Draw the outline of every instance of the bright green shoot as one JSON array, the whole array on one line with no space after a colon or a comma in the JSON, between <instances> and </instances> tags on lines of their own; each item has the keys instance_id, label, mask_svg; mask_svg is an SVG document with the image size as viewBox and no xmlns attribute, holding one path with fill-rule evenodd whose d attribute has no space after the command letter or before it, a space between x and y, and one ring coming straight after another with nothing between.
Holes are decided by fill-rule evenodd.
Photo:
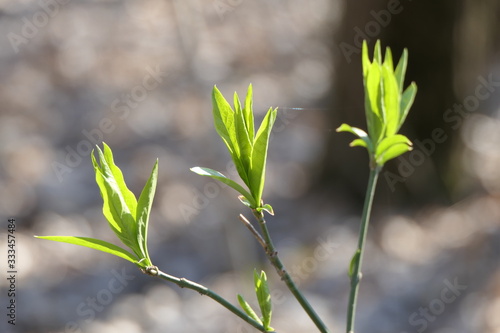
<instances>
[{"instance_id":1,"label":"bright green shoot","mask_svg":"<svg viewBox=\"0 0 500 333\"><path fill-rule=\"evenodd\" d=\"M97 239L84 237L64 236L35 236L39 238L83 246L115 255L131 262L143 269L152 265L147 248L147 228L152 204L156 188L158 171L158 160L154 166L152 172L138 200L126 185L121 170L115 165L111 149L103 142L103 151L97 147L100 164L96 160L93 150L91 155L97 181L103 200L103 213L112 229L124 245L129 248L131 252L113 244Z\"/></svg>"},{"instance_id":2,"label":"bright green shoot","mask_svg":"<svg viewBox=\"0 0 500 333\"><path fill-rule=\"evenodd\" d=\"M358 128L343 123L336 131L346 131L359 137L351 142L351 146L359 146L364 147L368 150L371 168L381 167L388 161L412 149L412 142L405 136L397 133L403 124L416 95L417 87L413 81L403 93L404 78L407 66L408 52L404 50L396 69L394 70L391 50L387 46L384 61L382 59L380 41L376 42L373 63L369 59L367 44L364 40L362 51L363 78L365 94L365 109L368 133Z\"/></svg>"},{"instance_id":3,"label":"bright green shoot","mask_svg":"<svg viewBox=\"0 0 500 333\"><path fill-rule=\"evenodd\" d=\"M347 314L346 333L354 333L355 318L360 281L362 277L361 269L373 199L379 174L386 162L397 157L406 152L411 150L411 141L405 136L397 133L400 129L414 100L417 90L416 84L412 83L403 93L403 87L407 63L408 53L405 48L395 71L393 65L392 54L390 48L386 48L384 62L382 58L380 41L376 41L373 63L369 60L367 44L364 40L362 52L363 79L365 94L365 111L368 130L368 135L365 131L343 123L336 131L340 132L345 131L355 134L358 138L351 142L351 146L359 146L364 147L368 150L370 161L370 173L361 220L361 224L357 248L351 260L348 272L351 283Z\"/></svg>"},{"instance_id":4,"label":"bright green shoot","mask_svg":"<svg viewBox=\"0 0 500 333\"><path fill-rule=\"evenodd\" d=\"M252 85L249 85L243 107L236 92L234 94L234 110L218 89L214 85L212 96L214 122L216 130L226 145L241 179L248 188L248 191L240 185L217 171L207 168L198 167L190 168L193 172L219 180L233 188L241 194L240 199L244 204L253 209L260 211L265 210L273 214L272 206L263 204L262 197L265 180L265 171L270 134L277 115L277 109L269 109L255 135L252 101L253 96Z\"/></svg>"},{"instance_id":5,"label":"bright green shoot","mask_svg":"<svg viewBox=\"0 0 500 333\"><path fill-rule=\"evenodd\" d=\"M242 309L252 318L258 322L263 325L266 331L274 331L274 329L270 326L272 314L272 306L271 297L267 281L267 276L263 270L260 274L254 269L254 281L255 291L257 298L262 315L263 316L259 317L250 305L240 294L237 295L238 301Z\"/></svg>"}]
</instances>

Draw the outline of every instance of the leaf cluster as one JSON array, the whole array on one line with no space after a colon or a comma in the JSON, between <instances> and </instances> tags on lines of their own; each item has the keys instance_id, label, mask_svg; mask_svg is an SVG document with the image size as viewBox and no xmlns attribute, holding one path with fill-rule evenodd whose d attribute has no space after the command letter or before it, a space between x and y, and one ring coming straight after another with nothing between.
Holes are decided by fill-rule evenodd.
<instances>
[{"instance_id":1,"label":"leaf cluster","mask_svg":"<svg viewBox=\"0 0 500 333\"><path fill-rule=\"evenodd\" d=\"M219 172L208 168L198 167L191 168L192 171L200 175L212 177L230 186L241 194L240 199L244 204L259 211L266 210L273 215L272 206L262 204L262 196L265 180L265 171L270 134L277 115L277 109L269 109L256 133L255 130L253 108L253 96L252 85L249 85L244 104L242 105L235 91L233 99L234 109L228 102L215 85L212 94L213 114L216 131L224 142L229 152L241 179L248 188L248 190Z\"/></svg>"},{"instance_id":2,"label":"leaf cluster","mask_svg":"<svg viewBox=\"0 0 500 333\"><path fill-rule=\"evenodd\" d=\"M100 164L96 159L92 150L92 162L94 167L96 179L103 201L103 214L107 220L109 225L121 241L130 251L118 246L102 240L85 237L63 236L36 236L39 238L68 243L87 247L115 255L134 263L140 267L145 268L152 265L147 248L147 234L149 218L157 183L158 169L158 161L156 161L150 176L144 187L138 201L132 192L127 187L121 170L115 165L112 152L108 145L103 142L103 150L97 147Z\"/></svg>"},{"instance_id":3,"label":"leaf cluster","mask_svg":"<svg viewBox=\"0 0 500 333\"><path fill-rule=\"evenodd\" d=\"M362 54L363 80L365 95L365 112L367 123L368 133L358 128L343 123L336 131L340 132L349 132L359 137L351 142L351 146L359 146L367 148L370 158L370 164L372 168L381 167L388 161L412 149L412 142L405 136L397 133L404 122L415 97L417 90L417 85L413 81L403 92L404 79L407 66L408 52L405 48L395 70L393 64L392 53L389 47L386 48L384 60L383 61L379 39L375 46L373 63L369 59L367 43L363 41Z\"/></svg>"}]
</instances>

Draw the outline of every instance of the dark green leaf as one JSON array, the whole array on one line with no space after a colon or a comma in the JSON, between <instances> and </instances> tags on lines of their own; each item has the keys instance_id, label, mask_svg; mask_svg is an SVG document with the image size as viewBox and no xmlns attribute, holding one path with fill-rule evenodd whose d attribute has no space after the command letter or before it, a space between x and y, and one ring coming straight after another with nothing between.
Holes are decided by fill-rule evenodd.
<instances>
[{"instance_id":1,"label":"dark green leaf","mask_svg":"<svg viewBox=\"0 0 500 333\"><path fill-rule=\"evenodd\" d=\"M351 260L349 267L348 275L350 279L352 279L356 267L359 263L359 262L361 251L358 249L355 253Z\"/></svg>"}]
</instances>

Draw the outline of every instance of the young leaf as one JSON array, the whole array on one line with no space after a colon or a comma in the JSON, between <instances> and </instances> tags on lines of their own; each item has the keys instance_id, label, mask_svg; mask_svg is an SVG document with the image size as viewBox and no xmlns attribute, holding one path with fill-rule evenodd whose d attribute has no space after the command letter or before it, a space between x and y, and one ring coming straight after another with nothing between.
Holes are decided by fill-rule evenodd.
<instances>
[{"instance_id":1,"label":"young leaf","mask_svg":"<svg viewBox=\"0 0 500 333\"><path fill-rule=\"evenodd\" d=\"M378 156L377 157L377 164L380 166L384 165L385 163L386 162L399 156L406 152L411 151L412 149L413 148L406 143L398 143L400 144L395 144L391 146Z\"/></svg>"},{"instance_id":2,"label":"young leaf","mask_svg":"<svg viewBox=\"0 0 500 333\"><path fill-rule=\"evenodd\" d=\"M362 65L364 82L365 86L366 84L366 79L368 71L371 65L371 61L369 59L368 48L366 40L363 40L362 49Z\"/></svg>"},{"instance_id":3,"label":"young leaf","mask_svg":"<svg viewBox=\"0 0 500 333\"><path fill-rule=\"evenodd\" d=\"M383 133L383 122L384 116L380 106L381 94L380 82L381 80L381 71L380 66L377 62L373 62L369 69L366 80L365 93L365 110L369 137L375 145L378 141Z\"/></svg>"},{"instance_id":4,"label":"young leaf","mask_svg":"<svg viewBox=\"0 0 500 333\"><path fill-rule=\"evenodd\" d=\"M129 261L140 266L140 267L145 266L138 263L139 259L134 255L122 248L108 242L92 238L83 237L65 236L35 236L36 238L49 240L83 246L97 250L114 255Z\"/></svg>"},{"instance_id":5,"label":"young leaf","mask_svg":"<svg viewBox=\"0 0 500 333\"><path fill-rule=\"evenodd\" d=\"M242 172L239 172L240 176L247 186L249 185L249 178L248 171L250 170L251 162L251 154L252 150L253 138L249 137L247 126L244 114L240 106L235 107L235 126L237 141L239 148L239 159L241 162L243 168ZM235 92L235 100L237 100L237 95Z\"/></svg>"},{"instance_id":6,"label":"young leaf","mask_svg":"<svg viewBox=\"0 0 500 333\"><path fill-rule=\"evenodd\" d=\"M350 263L349 268L348 275L351 280L353 277L353 275L356 265L358 265L361 251L358 249L353 256Z\"/></svg>"},{"instance_id":7,"label":"young leaf","mask_svg":"<svg viewBox=\"0 0 500 333\"><path fill-rule=\"evenodd\" d=\"M143 189L139 198L137 209L137 214L136 219L138 226L138 240L141 251L143 256L141 259L146 258L146 266L150 266L152 265L151 261L149 257L147 243L147 235L149 218L154 197L156 189L158 174L158 159L154 166L150 176Z\"/></svg>"},{"instance_id":8,"label":"young leaf","mask_svg":"<svg viewBox=\"0 0 500 333\"><path fill-rule=\"evenodd\" d=\"M412 105L414 101L417 91L417 87L416 85L413 81L407 89L406 89L402 95L400 102L400 119L398 131L403 124Z\"/></svg>"},{"instance_id":9,"label":"young leaf","mask_svg":"<svg viewBox=\"0 0 500 333\"><path fill-rule=\"evenodd\" d=\"M254 135L255 137L254 127L253 106L253 88L251 83L248 88L244 106L243 111L244 116L245 120L247 126L248 134L252 141L252 145L253 145Z\"/></svg>"},{"instance_id":10,"label":"young leaf","mask_svg":"<svg viewBox=\"0 0 500 333\"><path fill-rule=\"evenodd\" d=\"M207 176L218 180L231 187L237 191L245 197L250 204L252 209L257 207L257 206L255 201L249 193L240 185L234 181L228 178L221 173L212 169L208 168L200 167L194 167L190 169L190 170L198 174L203 176Z\"/></svg>"},{"instance_id":11,"label":"young leaf","mask_svg":"<svg viewBox=\"0 0 500 333\"><path fill-rule=\"evenodd\" d=\"M136 205L135 196L133 200L135 205L130 203L132 202L120 171L114 164L111 151L108 146L104 146L106 150L106 155L97 147L100 160L100 167L95 158L93 152L91 154L96 176L96 181L100 189L103 200L103 213L107 220L113 230L124 244L134 251L140 257L140 250L137 238L137 225L135 221ZM134 209L133 213L129 209Z\"/></svg>"},{"instance_id":12,"label":"young leaf","mask_svg":"<svg viewBox=\"0 0 500 333\"><path fill-rule=\"evenodd\" d=\"M265 179L265 171L268 148L269 140L272 128L276 119L277 113L277 109L270 108L264 118L256 135L252 152L251 161L251 168L249 174L249 187L255 202L259 205L261 204L261 200Z\"/></svg>"},{"instance_id":13,"label":"young leaf","mask_svg":"<svg viewBox=\"0 0 500 333\"><path fill-rule=\"evenodd\" d=\"M401 94L403 90L405 75L407 66L408 52L406 48L405 48L398 64L395 71L396 81L397 79L399 90L399 94Z\"/></svg>"},{"instance_id":14,"label":"young leaf","mask_svg":"<svg viewBox=\"0 0 500 333\"><path fill-rule=\"evenodd\" d=\"M238 301L241 307L249 316L260 324L263 325L262 321L261 320L252 308L245 300L240 294L237 295Z\"/></svg>"},{"instance_id":15,"label":"young leaf","mask_svg":"<svg viewBox=\"0 0 500 333\"><path fill-rule=\"evenodd\" d=\"M336 129L336 132L348 132L353 134L359 137L361 139L357 139L351 142L350 146L362 146L368 148L368 151L371 152L373 151L373 144L367 133L361 129L354 127L344 123L340 127ZM357 140L361 140L361 142L359 141Z\"/></svg>"},{"instance_id":16,"label":"young leaf","mask_svg":"<svg viewBox=\"0 0 500 333\"><path fill-rule=\"evenodd\" d=\"M393 70L386 65L385 64L382 68L383 101L385 113L386 129L386 135L391 136L397 133L399 122L400 113L399 110L400 104L399 97L399 90L396 79L394 75Z\"/></svg>"},{"instance_id":17,"label":"young leaf","mask_svg":"<svg viewBox=\"0 0 500 333\"><path fill-rule=\"evenodd\" d=\"M263 319L262 318L263 326L267 329L269 329L272 315L272 305L266 274L262 270L260 276L255 269L254 271L254 277L255 291L257 296Z\"/></svg>"},{"instance_id":18,"label":"young leaf","mask_svg":"<svg viewBox=\"0 0 500 333\"><path fill-rule=\"evenodd\" d=\"M260 210L263 210L267 212L271 215L274 215L274 211L271 205L270 204L266 204L261 207L260 208ZM256 210L259 210L259 207L258 209Z\"/></svg>"},{"instance_id":19,"label":"young leaf","mask_svg":"<svg viewBox=\"0 0 500 333\"><path fill-rule=\"evenodd\" d=\"M225 143L240 176L246 184L248 181L247 170L241 158L240 146L238 140L236 125L236 116L230 105L215 85L212 93L213 113L215 128L219 135ZM237 106L241 109L241 107L238 99Z\"/></svg>"},{"instance_id":20,"label":"young leaf","mask_svg":"<svg viewBox=\"0 0 500 333\"><path fill-rule=\"evenodd\" d=\"M212 94L213 112L214 122L216 130L221 138L225 143L231 155L236 157L240 154L237 150L236 139L235 127L234 122L234 112L229 104L221 93L216 86L214 86Z\"/></svg>"}]
</instances>

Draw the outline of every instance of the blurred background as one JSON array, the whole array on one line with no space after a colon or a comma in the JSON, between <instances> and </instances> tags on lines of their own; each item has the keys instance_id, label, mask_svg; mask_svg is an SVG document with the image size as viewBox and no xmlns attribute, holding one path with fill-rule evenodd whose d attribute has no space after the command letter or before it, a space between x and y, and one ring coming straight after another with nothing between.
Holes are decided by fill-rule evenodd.
<instances>
[{"instance_id":1,"label":"blurred background","mask_svg":"<svg viewBox=\"0 0 500 333\"><path fill-rule=\"evenodd\" d=\"M237 292L253 302L252 269L266 269L275 295L273 326L280 332L316 332L315 327L270 268L257 243L236 216L250 213L237 201L235 192L188 170L195 165L210 167L235 178L228 153L213 127L210 92L215 83L229 100L236 90L242 99L249 83L253 83L255 112L259 122L269 107L280 107L269 152L265 199L277 213L267 221L283 261L330 328L337 333L344 329L348 291L347 267L355 248L368 172L366 151L347 147L353 137L334 132L343 121L365 129L360 56L361 40L368 39L371 51L377 38L399 58L404 47L410 51L406 82L415 81L419 89L415 103L401 132L413 141L416 149L387 164L379 180L364 265L356 325L358 332L500 333L500 1L496 0L358 0L255 0L152 0L134 1L0 0L0 196L2 276L7 276L7 219L16 219L17 263L17 325L8 325L6 315L8 280L2 277L2 332L255 332L252 328L209 299L144 275L128 262L86 248L34 239L32 235L76 235L117 241L101 213L102 205L89 156L93 146L103 141L109 144L131 190L138 195L159 157L159 183L150 223L149 244L153 262L168 273L200 282L235 302Z\"/></svg>"}]
</instances>

